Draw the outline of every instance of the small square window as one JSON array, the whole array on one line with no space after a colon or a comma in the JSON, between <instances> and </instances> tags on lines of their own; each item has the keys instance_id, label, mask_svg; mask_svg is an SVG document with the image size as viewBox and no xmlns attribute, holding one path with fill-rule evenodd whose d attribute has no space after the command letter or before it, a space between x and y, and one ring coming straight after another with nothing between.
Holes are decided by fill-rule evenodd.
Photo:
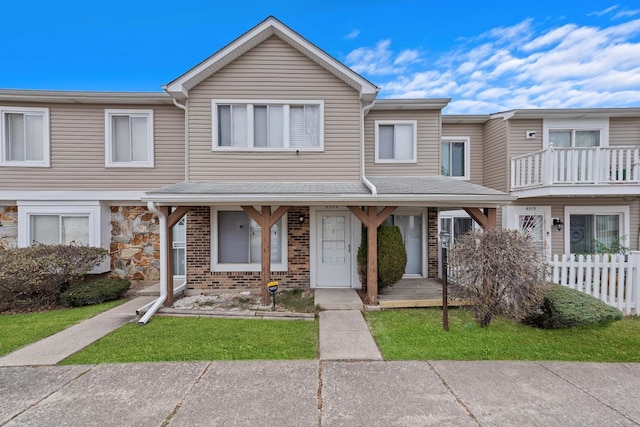
<instances>
[{"instance_id":1,"label":"small square window","mask_svg":"<svg viewBox=\"0 0 640 427\"><path fill-rule=\"evenodd\" d=\"M376 121L375 126L375 163L416 163L416 129L417 125L415 121L402 121L398 122L382 121Z\"/></svg>"},{"instance_id":2,"label":"small square window","mask_svg":"<svg viewBox=\"0 0 640 427\"><path fill-rule=\"evenodd\" d=\"M105 156L105 167L154 167L153 130L153 111L149 110L105 110L106 145Z\"/></svg>"},{"instance_id":3,"label":"small square window","mask_svg":"<svg viewBox=\"0 0 640 427\"><path fill-rule=\"evenodd\" d=\"M49 167L49 110L41 108L24 108L0 107L0 143L1 147L0 164L7 166L34 167Z\"/></svg>"}]
</instances>

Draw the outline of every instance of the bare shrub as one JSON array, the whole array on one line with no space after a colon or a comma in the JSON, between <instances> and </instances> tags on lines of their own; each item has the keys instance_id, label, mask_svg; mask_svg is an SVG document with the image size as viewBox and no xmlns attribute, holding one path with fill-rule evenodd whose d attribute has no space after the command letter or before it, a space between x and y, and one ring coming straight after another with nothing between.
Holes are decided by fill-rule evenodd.
<instances>
[{"instance_id":1,"label":"bare shrub","mask_svg":"<svg viewBox=\"0 0 640 427\"><path fill-rule=\"evenodd\" d=\"M12 249L0 253L0 312L11 309L22 309L46 307L56 304L61 294L69 283L80 279L102 261L107 256L107 251L101 248L71 245L47 245L37 244L29 247Z\"/></svg>"},{"instance_id":2,"label":"bare shrub","mask_svg":"<svg viewBox=\"0 0 640 427\"><path fill-rule=\"evenodd\" d=\"M519 321L539 307L542 302L547 285L545 280L547 265L544 258L535 246L530 236L514 230L503 230L494 228L472 232L458 238L451 251L453 279L460 288L461 297L469 300L477 322L482 327L488 326L494 316L501 315Z\"/></svg>"}]
</instances>

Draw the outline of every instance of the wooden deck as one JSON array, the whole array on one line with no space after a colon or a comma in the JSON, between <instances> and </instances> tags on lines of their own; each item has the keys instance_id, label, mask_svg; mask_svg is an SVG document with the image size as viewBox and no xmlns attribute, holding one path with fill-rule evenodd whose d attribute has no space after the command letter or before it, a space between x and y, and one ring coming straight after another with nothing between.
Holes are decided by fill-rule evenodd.
<instances>
[{"instance_id":1,"label":"wooden deck","mask_svg":"<svg viewBox=\"0 0 640 427\"><path fill-rule=\"evenodd\" d=\"M379 295L379 304L382 309L391 308L432 307L442 307L442 281L438 279L412 278L405 278L391 287L386 288L381 291ZM456 293L452 285L449 285L448 294L448 306L458 306L465 305L465 301L454 297Z\"/></svg>"}]
</instances>

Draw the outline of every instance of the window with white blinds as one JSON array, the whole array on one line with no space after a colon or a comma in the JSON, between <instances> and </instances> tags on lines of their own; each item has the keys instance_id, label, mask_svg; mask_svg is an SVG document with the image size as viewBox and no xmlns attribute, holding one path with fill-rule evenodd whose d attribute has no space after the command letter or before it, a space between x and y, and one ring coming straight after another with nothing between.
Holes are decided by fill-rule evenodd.
<instances>
[{"instance_id":1,"label":"window with white blinds","mask_svg":"<svg viewBox=\"0 0 640 427\"><path fill-rule=\"evenodd\" d=\"M149 110L106 110L105 115L106 138L105 165L109 167L153 167L153 111Z\"/></svg>"},{"instance_id":2,"label":"window with white blinds","mask_svg":"<svg viewBox=\"0 0 640 427\"><path fill-rule=\"evenodd\" d=\"M226 100L216 100L212 102L214 136L213 149L232 150L323 150L323 103L319 101L307 101L285 102L274 101L264 102L241 102Z\"/></svg>"},{"instance_id":3,"label":"window with white blinds","mask_svg":"<svg viewBox=\"0 0 640 427\"><path fill-rule=\"evenodd\" d=\"M0 143L1 147L0 164L8 166L49 166L49 109L37 108L26 108L0 107Z\"/></svg>"},{"instance_id":4,"label":"window with white blinds","mask_svg":"<svg viewBox=\"0 0 640 427\"><path fill-rule=\"evenodd\" d=\"M375 121L375 159L376 163L394 162L399 163L416 163L416 121L410 121L392 122L386 121Z\"/></svg>"},{"instance_id":5,"label":"window with white blinds","mask_svg":"<svg viewBox=\"0 0 640 427\"><path fill-rule=\"evenodd\" d=\"M38 243L50 245L55 244L61 244L68 245L72 244L79 245L89 245L89 216L60 215L30 215L30 231L31 243Z\"/></svg>"},{"instance_id":6,"label":"window with white blinds","mask_svg":"<svg viewBox=\"0 0 640 427\"><path fill-rule=\"evenodd\" d=\"M262 231L260 226L243 211L227 210L217 210L212 213L212 228L214 232L214 251L212 263L216 271L259 271L261 267L261 251ZM271 227L271 258L272 270L281 271L286 269L286 250L287 246L286 215Z\"/></svg>"}]
</instances>

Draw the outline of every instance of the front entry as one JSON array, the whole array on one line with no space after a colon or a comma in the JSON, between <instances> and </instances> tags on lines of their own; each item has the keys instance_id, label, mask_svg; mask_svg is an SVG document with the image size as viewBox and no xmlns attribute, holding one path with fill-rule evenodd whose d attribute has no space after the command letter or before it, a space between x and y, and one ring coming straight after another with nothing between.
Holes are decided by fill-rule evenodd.
<instances>
[{"instance_id":1,"label":"front entry","mask_svg":"<svg viewBox=\"0 0 640 427\"><path fill-rule=\"evenodd\" d=\"M316 216L316 255L317 281L318 287L350 287L351 279L351 238L350 225L351 213L344 211L317 211Z\"/></svg>"}]
</instances>

